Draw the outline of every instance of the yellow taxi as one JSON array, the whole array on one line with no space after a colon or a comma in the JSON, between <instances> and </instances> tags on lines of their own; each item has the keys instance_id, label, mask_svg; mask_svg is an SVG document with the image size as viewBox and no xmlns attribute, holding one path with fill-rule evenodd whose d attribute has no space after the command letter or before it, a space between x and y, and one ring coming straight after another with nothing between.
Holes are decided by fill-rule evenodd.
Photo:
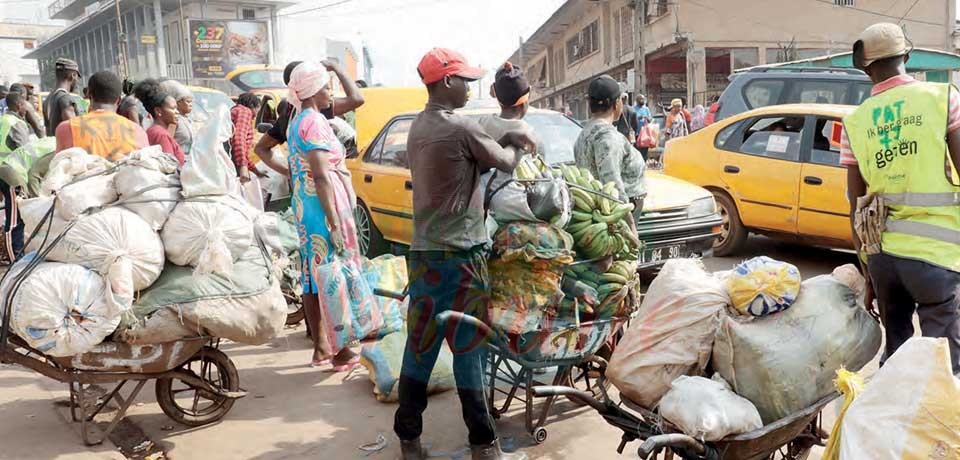
<instances>
[{"instance_id":1,"label":"yellow taxi","mask_svg":"<svg viewBox=\"0 0 960 460\"><path fill-rule=\"evenodd\" d=\"M854 106L819 104L792 104L765 107L740 114L713 124L688 136L668 141L664 154L664 170L667 174L686 180L710 190L715 195L724 220L722 234L715 247L716 255L731 255L742 249L749 233L756 233L795 243L846 249L852 248L852 235L846 191L846 169L839 164L839 141L843 117L855 110Z\"/></svg>"},{"instance_id":2,"label":"yellow taxi","mask_svg":"<svg viewBox=\"0 0 960 460\"><path fill-rule=\"evenodd\" d=\"M417 114L413 112L394 116L366 148L362 149L358 155L346 161L358 199L358 206L355 213L362 251L370 257L389 251L391 243L410 245L413 229L412 184L407 155L407 134ZM646 177L648 193L644 205L644 211L637 223L639 237L645 244L640 265L644 268L655 269L671 258L709 255L714 241L720 234L721 219L713 197L709 191L679 179L648 170ZM541 142L545 159L549 164L574 163L573 146L582 128L578 123L558 112L531 108L525 118ZM462 115L475 118L500 113L495 103L486 107L476 103L458 111Z\"/></svg>"}]
</instances>

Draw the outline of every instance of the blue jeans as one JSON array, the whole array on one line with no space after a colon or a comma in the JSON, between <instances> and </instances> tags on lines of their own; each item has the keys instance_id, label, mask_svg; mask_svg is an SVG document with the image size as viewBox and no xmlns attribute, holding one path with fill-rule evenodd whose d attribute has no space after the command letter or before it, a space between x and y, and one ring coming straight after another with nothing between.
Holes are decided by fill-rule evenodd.
<instances>
[{"instance_id":1,"label":"blue jeans","mask_svg":"<svg viewBox=\"0 0 960 460\"><path fill-rule=\"evenodd\" d=\"M15 189L0 179L0 191L3 195L5 216L4 236L5 240L4 246L8 252L6 256L12 262L19 253L23 250L24 244L24 224L20 215L16 198Z\"/></svg>"},{"instance_id":2,"label":"blue jeans","mask_svg":"<svg viewBox=\"0 0 960 460\"><path fill-rule=\"evenodd\" d=\"M484 374L487 352L485 339L476 328L462 324L438 325L435 315L450 310L461 312L487 321L489 296L489 281L486 262L487 250L483 245L467 251L412 251L408 257L409 296L410 300L407 327L408 336L399 383L399 407L395 416L394 430L401 440L415 440L422 434L422 415L427 407L427 386L444 340L448 342L454 356L453 367L464 420L469 432L469 440L472 445L490 444L496 439L495 426L488 407L484 390Z\"/></svg>"}]
</instances>

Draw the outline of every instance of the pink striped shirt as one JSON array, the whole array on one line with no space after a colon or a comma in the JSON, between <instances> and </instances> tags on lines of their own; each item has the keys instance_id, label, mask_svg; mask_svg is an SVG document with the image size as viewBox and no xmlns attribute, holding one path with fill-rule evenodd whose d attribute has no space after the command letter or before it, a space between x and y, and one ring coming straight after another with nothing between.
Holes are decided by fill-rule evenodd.
<instances>
[{"instance_id":1,"label":"pink striped shirt","mask_svg":"<svg viewBox=\"0 0 960 460\"><path fill-rule=\"evenodd\" d=\"M950 133L960 128L960 96L955 88L951 87L949 94L948 111L948 123L947 132ZM899 75L890 78L874 86L871 91L871 97L893 88L903 85L912 84L918 81L909 75ZM843 166L857 166L858 164L851 147L845 129L841 131L840 164Z\"/></svg>"}]
</instances>

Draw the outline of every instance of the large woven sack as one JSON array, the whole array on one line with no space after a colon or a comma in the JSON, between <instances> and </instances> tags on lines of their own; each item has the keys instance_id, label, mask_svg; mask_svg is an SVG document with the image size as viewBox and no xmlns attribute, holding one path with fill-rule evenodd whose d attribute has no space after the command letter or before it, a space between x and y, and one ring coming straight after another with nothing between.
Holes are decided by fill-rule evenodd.
<instances>
[{"instance_id":1,"label":"large woven sack","mask_svg":"<svg viewBox=\"0 0 960 460\"><path fill-rule=\"evenodd\" d=\"M746 320L737 316L724 315L713 348L712 366L731 385L735 392L754 403L764 421L768 424L806 408L836 390L832 382L841 367L851 371L858 371L875 357L881 344L881 328L857 300L856 295L848 286L829 275L823 275L803 281L798 298L789 309L772 315Z\"/></svg>"},{"instance_id":2,"label":"large woven sack","mask_svg":"<svg viewBox=\"0 0 960 460\"><path fill-rule=\"evenodd\" d=\"M266 343L281 333L286 320L287 306L276 277L272 274L270 262L258 248L251 248L234 264L234 272L228 277L215 274L195 275L190 268L168 264L155 284L140 295L132 310L135 320L130 321L125 317L116 336L119 341L139 344L162 343L182 338L204 335L224 338L251 345Z\"/></svg>"},{"instance_id":3,"label":"large woven sack","mask_svg":"<svg viewBox=\"0 0 960 460\"><path fill-rule=\"evenodd\" d=\"M41 196L57 195L56 207L60 217L68 221L74 220L89 209L101 207L116 201L118 197L114 182L115 174L109 171L113 164L104 158L92 155L79 148L70 148L57 153L50 163L50 168L42 184Z\"/></svg>"},{"instance_id":4,"label":"large woven sack","mask_svg":"<svg viewBox=\"0 0 960 460\"><path fill-rule=\"evenodd\" d=\"M373 289L378 289L395 293L403 293L408 281L406 258L387 254L371 259L363 259L363 272L369 286ZM405 331L409 299L400 300L391 297L376 295L375 298L379 306L384 323L383 327L377 331L376 336L380 338L395 332Z\"/></svg>"},{"instance_id":5,"label":"large woven sack","mask_svg":"<svg viewBox=\"0 0 960 460\"><path fill-rule=\"evenodd\" d=\"M759 414L753 404L734 393L723 379L715 375L713 379L696 376L680 376L671 384L671 389L660 401L660 415L681 429L684 433L701 441L718 441L730 435L745 433L762 427L762 422Z\"/></svg>"},{"instance_id":6,"label":"large woven sack","mask_svg":"<svg viewBox=\"0 0 960 460\"><path fill-rule=\"evenodd\" d=\"M667 262L651 284L635 317L616 348L610 361L606 375L625 397L652 410L670 389L673 381L681 375L701 376L709 360L721 313L729 303L729 297L721 281L706 271L702 263L695 259L672 259Z\"/></svg>"},{"instance_id":7,"label":"large woven sack","mask_svg":"<svg viewBox=\"0 0 960 460\"><path fill-rule=\"evenodd\" d=\"M219 199L202 199L180 202L170 215L161 233L168 260L176 265L196 267L197 275L214 273L229 277L233 269L233 262L254 243L253 222L245 212L246 204L229 197L223 197Z\"/></svg>"},{"instance_id":8,"label":"large woven sack","mask_svg":"<svg viewBox=\"0 0 960 460\"><path fill-rule=\"evenodd\" d=\"M840 460L868 459L873 460L960 460L960 380L952 375L949 347L946 339L916 337L909 340L894 353L868 383L865 390L854 400L840 422Z\"/></svg>"},{"instance_id":9,"label":"large woven sack","mask_svg":"<svg viewBox=\"0 0 960 460\"><path fill-rule=\"evenodd\" d=\"M178 164L175 158L161 151L158 145L132 152L124 158L117 170L115 178L115 186L123 207L135 213L145 220L153 229L159 231L176 205L180 195L180 180L177 172Z\"/></svg>"},{"instance_id":10,"label":"large woven sack","mask_svg":"<svg viewBox=\"0 0 960 460\"><path fill-rule=\"evenodd\" d=\"M51 356L71 356L89 351L115 331L122 315L106 301L107 292L106 285L101 277L92 271L78 265L45 262L38 265L22 282L12 298L10 309L12 330L32 347ZM34 258L28 256L15 265L0 287L0 293L4 303L14 286L14 281Z\"/></svg>"},{"instance_id":11,"label":"large woven sack","mask_svg":"<svg viewBox=\"0 0 960 460\"><path fill-rule=\"evenodd\" d=\"M385 336L376 342L364 345L361 350L360 362L367 368L370 379L374 386L373 391L378 401L385 402L398 402L398 383L401 372L403 356L406 348L407 334L403 332L395 332ZM441 347L436 364L430 376L427 391L429 395L451 390L456 388L453 369L453 355L445 341Z\"/></svg>"}]
</instances>

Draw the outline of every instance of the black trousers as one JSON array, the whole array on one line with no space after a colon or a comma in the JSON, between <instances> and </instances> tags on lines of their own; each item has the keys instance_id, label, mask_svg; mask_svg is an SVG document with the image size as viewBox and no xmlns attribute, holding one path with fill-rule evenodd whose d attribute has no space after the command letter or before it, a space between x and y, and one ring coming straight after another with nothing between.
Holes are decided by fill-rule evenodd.
<instances>
[{"instance_id":1,"label":"black trousers","mask_svg":"<svg viewBox=\"0 0 960 460\"><path fill-rule=\"evenodd\" d=\"M439 355L442 343L446 340L453 352L453 368L464 421L469 431L469 440L471 445L488 445L496 439L495 424L489 412L485 391L484 372L487 354L486 340L476 328L465 323L440 325L435 318L439 313L450 310L464 313L482 320L486 314L489 297L489 281L486 262L487 250L483 247L477 247L472 250L452 252L428 251L411 251L407 258L409 283L408 337L399 382L399 407L395 414L394 429L400 440L414 440L421 435L423 427L422 414L427 409L428 382Z\"/></svg>"},{"instance_id":2,"label":"black trousers","mask_svg":"<svg viewBox=\"0 0 960 460\"><path fill-rule=\"evenodd\" d=\"M960 274L925 262L884 254L869 256L868 266L879 306L880 317L885 329L886 342L882 362L888 358L914 334L913 319L914 312L919 315L921 330L924 337L946 338L949 342L953 374L960 374Z\"/></svg>"},{"instance_id":3,"label":"black trousers","mask_svg":"<svg viewBox=\"0 0 960 460\"><path fill-rule=\"evenodd\" d=\"M6 257L12 262L17 254L22 251L24 244L24 224L20 215L16 199L15 190L2 180L0 180L0 191L3 195L4 201L5 222L4 227L4 247L7 252Z\"/></svg>"}]
</instances>

